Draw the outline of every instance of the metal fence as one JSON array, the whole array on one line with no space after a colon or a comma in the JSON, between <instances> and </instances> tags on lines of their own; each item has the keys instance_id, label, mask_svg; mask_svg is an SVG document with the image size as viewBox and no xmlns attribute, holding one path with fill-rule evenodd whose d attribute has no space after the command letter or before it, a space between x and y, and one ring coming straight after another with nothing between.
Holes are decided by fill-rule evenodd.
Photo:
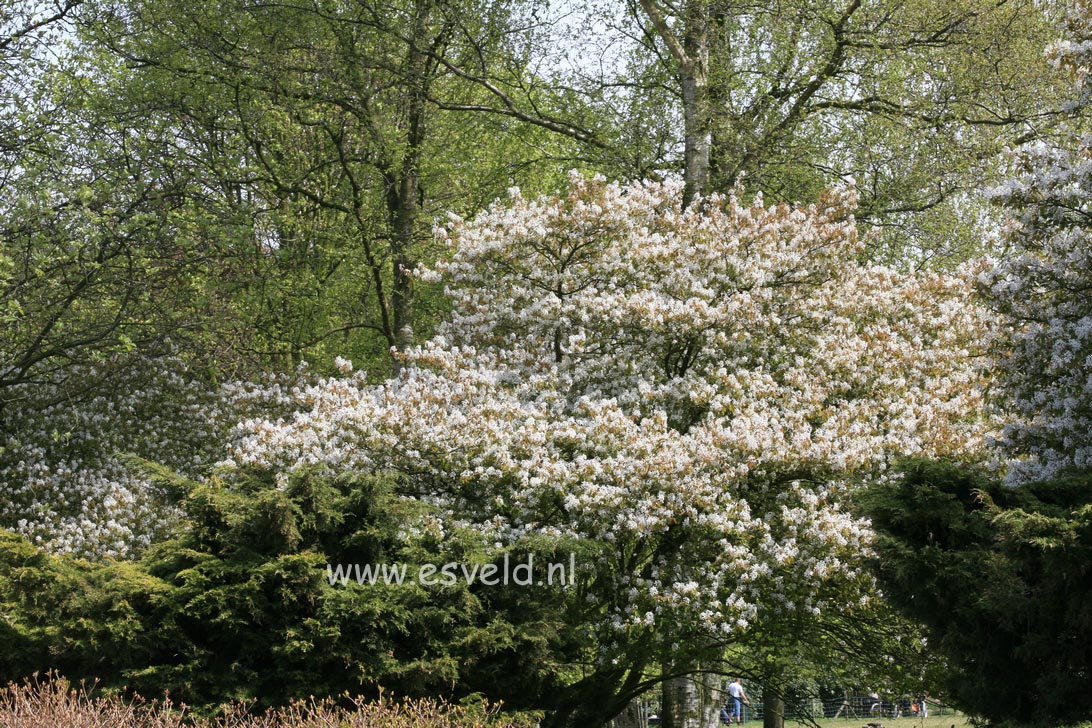
<instances>
[{"instance_id":1,"label":"metal fence","mask_svg":"<svg viewBox=\"0 0 1092 728\"><path fill-rule=\"evenodd\" d=\"M933 716L955 715L956 711L945 705L930 700L920 701L918 697L865 695L825 700L816 699L785 705L785 720L810 720L817 721L844 719L848 722L876 718L922 718ZM743 721L762 721L764 716L764 705L755 701L751 706L743 706Z\"/></svg>"},{"instance_id":2,"label":"metal fence","mask_svg":"<svg viewBox=\"0 0 1092 728\"><path fill-rule=\"evenodd\" d=\"M785 721L820 722L844 721L850 725L861 725L860 721L869 721L884 719L919 718L946 716L954 716L958 713L950 707L931 700L924 700L924 709L919 698L902 696L853 695L842 698L823 700L817 698L785 705ZM764 718L764 705L758 701L744 706L742 718L745 723L761 723ZM642 706L645 719L641 725L655 726L659 725L655 704L645 702Z\"/></svg>"}]
</instances>

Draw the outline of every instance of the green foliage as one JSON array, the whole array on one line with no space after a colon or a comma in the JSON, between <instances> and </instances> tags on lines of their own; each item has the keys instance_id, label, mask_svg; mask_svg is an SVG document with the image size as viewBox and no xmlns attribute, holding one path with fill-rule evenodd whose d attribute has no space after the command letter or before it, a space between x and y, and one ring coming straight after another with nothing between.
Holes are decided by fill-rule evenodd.
<instances>
[{"instance_id":1,"label":"green foliage","mask_svg":"<svg viewBox=\"0 0 1092 728\"><path fill-rule=\"evenodd\" d=\"M21 537L6 531L0 531L0 621L0 640L6 647L0 654L0 670L5 675L26 675L47 659L44 643L49 635L39 618L58 577L53 559Z\"/></svg>"},{"instance_id":2,"label":"green foliage","mask_svg":"<svg viewBox=\"0 0 1092 728\"><path fill-rule=\"evenodd\" d=\"M98 362L114 353L141 348L146 355L163 349L163 338L178 329L197 257L178 236L178 220L186 214L181 196L193 180L152 168L147 161L161 156L154 123L140 123L148 132L140 137L131 132L136 120L114 108L98 91L98 85L107 82L117 69L105 61L92 68L77 52L65 55L72 68L38 67L18 103L0 94L0 103L19 106L19 133L0 157L0 321L0 407L11 398L8 387L62 377L56 375L76 363Z\"/></svg>"},{"instance_id":3,"label":"green foliage","mask_svg":"<svg viewBox=\"0 0 1092 728\"><path fill-rule=\"evenodd\" d=\"M158 609L165 591L164 585L131 563L94 564L65 557L50 556L20 537L0 530L0 606L3 610L4 655L0 660L0 669L5 677L23 676L53 666L78 674L102 677L107 680L120 678L120 665L137 663L150 657L149 645L155 641L146 631L148 616Z\"/></svg>"},{"instance_id":4,"label":"green foliage","mask_svg":"<svg viewBox=\"0 0 1092 728\"><path fill-rule=\"evenodd\" d=\"M197 209L183 235L209 246L208 268L198 279L212 315L201 323L224 333L217 343L226 367L239 362L284 369L308 359L325 366L338 354L382 375L390 368L389 347L398 343L402 324L426 333L442 303L433 294L416 301L412 281L402 271L434 257L430 235L434 218L451 209L472 214L515 183L536 187L558 177L550 155L571 153L549 131L473 110L489 108L490 96L472 79L476 73L519 73L523 63L510 43L513 8L504 3L410 1L263 5L234 2L177 3L172 0L127 0L101 5L85 36L87 44L128 60L128 71L106 94L166 129L164 165L205 182L186 196Z\"/></svg>"},{"instance_id":5,"label":"green foliage","mask_svg":"<svg viewBox=\"0 0 1092 728\"><path fill-rule=\"evenodd\" d=\"M960 708L995 722L1055 724L1086 720L1092 712L1092 474L1081 472L1057 479L1010 487L991 480L971 468L940 462L913 462L904 468L902 477L872 489L862 500L878 532L876 567L885 595L909 616L927 625L930 649L941 653L948 659L947 690Z\"/></svg>"},{"instance_id":6,"label":"green foliage","mask_svg":"<svg viewBox=\"0 0 1092 728\"><path fill-rule=\"evenodd\" d=\"M92 461L114 457L107 427L79 418L71 400L100 397L108 413L127 401L125 372L87 385L79 373L132 354L178 353L206 384L346 356L378 377L389 371L389 348L422 337L448 304L439 288L418 288L408 270L441 254L429 228L448 209L469 218L513 184L533 195L556 187L566 166L653 179L679 167L679 120L664 110L676 101L677 69L646 27L634 28L624 78L573 84L561 71L538 70L552 53L537 44L539 3L414 0L257 4L232 0L31 3L14 0L0 10L0 440L16 474L0 508L6 523L44 522L58 510L73 522L113 522L108 501L85 498ZM462 531L429 531L432 515L398 479L300 474L281 482L264 473L199 484L161 470L150 478L179 501L185 526L134 563L93 563L45 554L30 542L0 531L0 673L14 677L50 667L208 706L233 698L277 705L299 696L391 687L404 694L497 695L520 707L555 709L558 723L587 706L606 717L654 672L665 642L692 643L695 661L725 646L699 644L686 624L591 635L585 626L618 608L626 574L608 564L641 562L660 548L642 535L598 551L586 544L521 543L545 562L572 550L601 568L572 592L454 586L329 584L326 564L494 563L505 553ZM896 263L962 256L974 247L982 213L966 191L995 173L995 153L1049 113L1056 93L1038 54L1052 32L1036 3L986 0L757 4L702 0L683 4L709 20L708 121L714 188L728 189L740 175L775 199L811 199L831 180L855 176L869 222L882 226L875 256ZM1071 675L1088 675L1085 593L1089 508L1075 485L1027 486L1019 504L993 485L898 492L875 495L888 590L929 623L956 670L952 691L981 712L1044 703L1063 718L1083 703ZM822 663L890 656L896 682L917 681L928 667L903 622L870 605L811 620L769 619L760 631L732 636L754 673L804 684L829 675ZM148 410L124 414L121 430L147 432L186 463L209 443L176 445ZM697 562L714 559L720 544L696 530L692 543L664 543ZM53 461L22 457L39 446L25 428L42 421ZM1020 670L1038 677L1042 698L1008 693ZM41 418L20 411L43 400ZM191 400L168 394L175 412Z\"/></svg>"},{"instance_id":7,"label":"green foliage","mask_svg":"<svg viewBox=\"0 0 1092 728\"><path fill-rule=\"evenodd\" d=\"M282 490L259 478L230 489L219 483L195 486L183 502L191 527L180 538L160 545L145 559L144 568L170 585L170 603L156 631L181 659L165 654L130 675L135 684L170 688L191 702L208 703L228 699L256 699L268 704L310 694L329 694L384 682L414 693L451 681L455 676L453 663L433 650L427 594L415 585L331 586L326 579L327 562L375 563L400 556L392 551L398 520L389 482L344 480L336 483L297 477ZM440 608L440 621L458 621L458 613L473 615L476 607L459 594Z\"/></svg>"},{"instance_id":8,"label":"green foliage","mask_svg":"<svg viewBox=\"0 0 1092 728\"><path fill-rule=\"evenodd\" d=\"M661 103L674 106L686 98L683 78L693 78L687 135L694 150L703 136L709 147L709 189L727 191L744 175L747 186L780 201L814 200L821 188L853 178L862 199L858 217L875 227L875 256L891 264L947 265L982 251L990 214L975 191L1004 175L1004 147L1034 138L1063 104L1061 91L1043 56L1043 48L1056 38L1055 4L1018 0L881 0L832 2L812 0L753 3L732 0L640 1L627 5L638 12L631 37L642 37L643 52L670 73L669 79L648 74L637 78L652 96L663 86L673 87L674 95ZM679 163L677 155L670 155L660 164ZM627 122L642 119L630 111Z\"/></svg>"},{"instance_id":9,"label":"green foliage","mask_svg":"<svg viewBox=\"0 0 1092 728\"><path fill-rule=\"evenodd\" d=\"M101 679L107 687L127 686L149 696L165 691L191 705L209 707L233 700L256 701L259 706L280 705L310 695L371 694L382 685L399 695L500 696L517 707L546 703L568 678L558 660L579 651L581 635L564 627L572 622L559 589L492 589L487 585L465 583L422 585L415 579L419 565L455 562L481 566L504 558L468 532L430 533L428 507L398 495L399 480L387 477L293 475L279 484L266 474L253 474L234 482L192 483L158 470L153 477L181 496L188 524L175 538L155 546L140 562L93 563L46 555L23 539L5 532L0 547L0 600L6 649L0 660L0 674L10 679L51 668L69 676ZM330 583L327 564L406 564L408 575L403 584ZM549 545L527 544L537 563L550 558Z\"/></svg>"}]
</instances>

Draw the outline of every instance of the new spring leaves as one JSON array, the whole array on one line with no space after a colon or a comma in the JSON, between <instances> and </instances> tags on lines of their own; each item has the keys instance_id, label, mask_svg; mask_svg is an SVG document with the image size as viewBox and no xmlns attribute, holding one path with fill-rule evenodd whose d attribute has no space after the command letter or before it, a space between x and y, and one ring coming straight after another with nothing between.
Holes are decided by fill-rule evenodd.
<instances>
[{"instance_id":1,"label":"new spring leaves","mask_svg":"<svg viewBox=\"0 0 1092 728\"><path fill-rule=\"evenodd\" d=\"M296 391L299 411L289 419L248 421L235 461L279 469L314 466L407 472L415 495L437 505L436 517L414 527L421 533L440 533L450 518L477 526L487 538L508 544L529 538L575 539L600 550L598 577L612 586L604 617L616 628L641 628L665 619L725 632L748 626L762 609L819 611L858 579L855 556L868 547L868 529L839 508L838 497L848 474L880 469L893 454L954 454L977 448L982 443L983 377L971 355L987 324L986 312L971 302L967 276L902 272L864 262L851 189L829 190L818 204L804 208L742 203L734 194L682 209L680 185L648 183L624 187L574 175L563 196L527 201L517 191L472 221L453 219L440 233L452 246L451 258L417 274L423 280L445 282L455 312L427 344L403 353L405 365L397 379L370 386L361 374L332 378Z\"/></svg>"}]
</instances>

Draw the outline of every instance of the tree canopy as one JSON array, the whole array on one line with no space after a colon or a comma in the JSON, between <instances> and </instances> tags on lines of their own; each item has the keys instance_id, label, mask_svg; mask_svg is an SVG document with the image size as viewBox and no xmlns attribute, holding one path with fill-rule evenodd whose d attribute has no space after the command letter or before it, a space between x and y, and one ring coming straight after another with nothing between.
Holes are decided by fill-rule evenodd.
<instances>
[{"instance_id":1,"label":"tree canopy","mask_svg":"<svg viewBox=\"0 0 1092 728\"><path fill-rule=\"evenodd\" d=\"M910 274L851 260L860 253L851 190L831 191L815 206L743 206L736 197L711 198L700 208L682 208L682 185L615 185L574 176L565 195L528 200L518 195L469 222L455 219L450 228L454 254L422 277L446 277L454 311L433 339L407 354L400 376L372 386L363 375L332 378L298 391L299 412L287 419L249 421L234 456L238 463L288 473L299 467L407 473L406 497L437 503L453 522L472 522L485 539L508 545L536 539L581 543L597 564L586 592L587 677L570 687L572 714L555 714L555 725L586 725L610 718L632 697L643 673L664 657L679 661L732 641L771 614L820 614L866 596L857 560L868 539L864 525L839 507L851 474L881 467L894 452L955 454L981 441L979 372L968 356L984 312L969 301L969 281L945 274Z\"/></svg>"}]
</instances>

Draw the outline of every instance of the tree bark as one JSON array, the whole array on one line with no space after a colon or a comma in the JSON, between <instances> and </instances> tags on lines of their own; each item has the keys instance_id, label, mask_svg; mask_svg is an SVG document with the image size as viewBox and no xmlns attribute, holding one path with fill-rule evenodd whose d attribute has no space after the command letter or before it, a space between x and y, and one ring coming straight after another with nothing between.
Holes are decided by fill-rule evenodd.
<instances>
[{"instance_id":1,"label":"tree bark","mask_svg":"<svg viewBox=\"0 0 1092 728\"><path fill-rule=\"evenodd\" d=\"M660 722L661 728L677 728L677 706L675 679L669 679L661 682L661 697ZM669 663L665 662L662 667L664 675L669 673Z\"/></svg>"},{"instance_id":2,"label":"tree bark","mask_svg":"<svg viewBox=\"0 0 1092 728\"><path fill-rule=\"evenodd\" d=\"M684 118L684 181L683 204L688 207L696 197L708 195L710 186L710 154L712 143L712 137L709 123L707 82L703 75L687 73L684 71L681 78Z\"/></svg>"},{"instance_id":3,"label":"tree bark","mask_svg":"<svg viewBox=\"0 0 1092 728\"><path fill-rule=\"evenodd\" d=\"M720 706L721 692L719 688L719 675L696 671L692 674L671 679L663 682L663 694L661 710L661 728L704 728L716 725Z\"/></svg>"},{"instance_id":4,"label":"tree bark","mask_svg":"<svg viewBox=\"0 0 1092 728\"><path fill-rule=\"evenodd\" d=\"M784 718L785 708L783 687L780 680L775 678L767 678L763 686L763 728L784 728Z\"/></svg>"},{"instance_id":5,"label":"tree bark","mask_svg":"<svg viewBox=\"0 0 1092 728\"><path fill-rule=\"evenodd\" d=\"M626 707L624 711L609 722L610 728L646 728L643 714L640 703L636 700L632 700Z\"/></svg>"},{"instance_id":6,"label":"tree bark","mask_svg":"<svg viewBox=\"0 0 1092 728\"><path fill-rule=\"evenodd\" d=\"M695 674L675 679L678 707L678 720L676 728L701 728L702 706L699 675Z\"/></svg>"},{"instance_id":7,"label":"tree bark","mask_svg":"<svg viewBox=\"0 0 1092 728\"><path fill-rule=\"evenodd\" d=\"M709 33L710 3L706 0L688 0L684 12L681 39L673 30L656 0L640 0L641 7L652 22L657 34L668 48L675 60L682 93L684 121L684 183L683 204L688 207L696 197L708 194L710 187L710 155L712 144L711 112L708 83L709 67Z\"/></svg>"},{"instance_id":8,"label":"tree bark","mask_svg":"<svg viewBox=\"0 0 1092 728\"><path fill-rule=\"evenodd\" d=\"M426 108L428 93L428 56L422 49L428 46L428 19L431 9L430 0L418 0L414 5L412 40L407 51L405 68L408 84L405 115L406 133L406 145L397 173L386 178L388 212L392 229L391 247L392 279L391 306L393 319L392 346L400 352L408 348L414 343L414 288L411 273L416 264L413 254L415 246L421 192L419 170L422 151L425 139Z\"/></svg>"},{"instance_id":9,"label":"tree bark","mask_svg":"<svg viewBox=\"0 0 1092 728\"><path fill-rule=\"evenodd\" d=\"M701 691L701 711L700 728L708 728L718 725L720 707L723 703L723 692L721 688L721 675L711 672L703 672L700 679Z\"/></svg>"},{"instance_id":10,"label":"tree bark","mask_svg":"<svg viewBox=\"0 0 1092 728\"><path fill-rule=\"evenodd\" d=\"M710 27L712 3L707 0L689 0L685 9L686 14L683 45L690 62L683 69L681 84L683 93L685 138L684 151L684 205L689 206L695 198L709 195L711 185L712 113L709 84L710 60Z\"/></svg>"}]
</instances>

